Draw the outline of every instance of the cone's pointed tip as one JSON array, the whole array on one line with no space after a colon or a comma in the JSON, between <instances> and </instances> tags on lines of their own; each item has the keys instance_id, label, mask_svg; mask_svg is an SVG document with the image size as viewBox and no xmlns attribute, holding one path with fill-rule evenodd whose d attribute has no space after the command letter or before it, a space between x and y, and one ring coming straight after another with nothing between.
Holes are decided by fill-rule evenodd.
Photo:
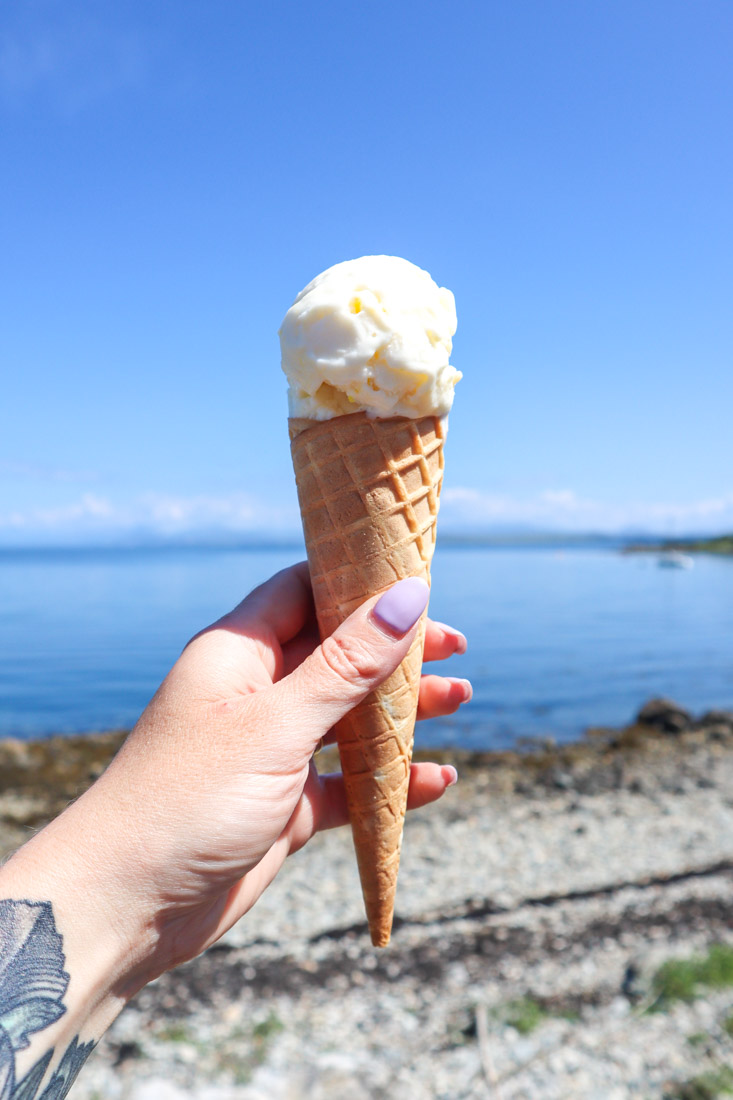
<instances>
[{"instance_id":1,"label":"cone's pointed tip","mask_svg":"<svg viewBox=\"0 0 733 1100\"><path fill-rule=\"evenodd\" d=\"M372 945L376 948L386 948L390 942L391 930L386 930L379 928L370 928L370 933Z\"/></svg>"},{"instance_id":2,"label":"cone's pointed tip","mask_svg":"<svg viewBox=\"0 0 733 1100\"><path fill-rule=\"evenodd\" d=\"M380 907L378 912L367 913L370 936L373 947L381 948L385 947L389 944L391 936L393 921L393 910L390 904L388 913L384 908Z\"/></svg>"}]
</instances>

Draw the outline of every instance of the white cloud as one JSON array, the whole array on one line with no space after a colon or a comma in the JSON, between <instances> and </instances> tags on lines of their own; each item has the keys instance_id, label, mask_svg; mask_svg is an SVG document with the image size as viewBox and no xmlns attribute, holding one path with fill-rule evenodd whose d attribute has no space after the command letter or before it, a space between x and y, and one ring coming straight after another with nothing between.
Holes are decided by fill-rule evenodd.
<instances>
[{"instance_id":1,"label":"white cloud","mask_svg":"<svg viewBox=\"0 0 733 1100\"><path fill-rule=\"evenodd\" d=\"M16 510L6 516L0 515L0 526L27 527L59 527L90 519L111 520L114 516L114 510L107 500L86 492L76 503L50 508L39 508L23 513Z\"/></svg>"},{"instance_id":2,"label":"white cloud","mask_svg":"<svg viewBox=\"0 0 733 1100\"><path fill-rule=\"evenodd\" d=\"M686 504L657 504L651 506L653 514L659 518L675 520L682 522L692 519L704 520L721 518L733 513L733 493L716 498L708 498Z\"/></svg>"},{"instance_id":3,"label":"white cloud","mask_svg":"<svg viewBox=\"0 0 733 1100\"><path fill-rule=\"evenodd\" d=\"M278 533L284 536L298 535L301 525L295 504L274 502L246 493L184 495L149 493L121 502L99 493L85 492L58 505L20 509L16 503L0 514L0 541L44 539L110 539L151 535L173 538L184 537ZM460 486L446 488L441 501L442 528L456 531L512 527L574 532L619 532L630 530L677 534L733 529L733 493L686 502L632 501L620 505L586 498L569 488L550 488L523 496L484 492L472 487Z\"/></svg>"},{"instance_id":4,"label":"white cloud","mask_svg":"<svg viewBox=\"0 0 733 1100\"><path fill-rule=\"evenodd\" d=\"M298 530L298 518L293 510L240 493L218 496L199 495L188 497L148 493L124 504L118 504L105 497L87 492L72 502L52 507L32 508L22 512L16 508L0 515L0 538L3 532L25 532L30 537L36 534L49 535L55 533L88 537L95 534L111 536L140 531L169 536L213 532L242 533L271 531L294 532Z\"/></svg>"},{"instance_id":5,"label":"white cloud","mask_svg":"<svg viewBox=\"0 0 733 1100\"><path fill-rule=\"evenodd\" d=\"M733 492L719 497L682 502L630 501L619 504L584 498L571 489L547 489L521 497L507 494L487 493L468 487L446 488L441 501L441 515L444 522L456 528L498 525L509 526L528 526L558 530L616 532L628 529L647 530L661 533L672 532L720 530L733 528Z\"/></svg>"},{"instance_id":6,"label":"white cloud","mask_svg":"<svg viewBox=\"0 0 733 1100\"><path fill-rule=\"evenodd\" d=\"M0 460L0 480L7 478L15 480L19 479L58 482L86 482L99 480L99 474L90 470L73 470L62 467L58 467L23 461L7 460Z\"/></svg>"},{"instance_id":7,"label":"white cloud","mask_svg":"<svg viewBox=\"0 0 733 1100\"><path fill-rule=\"evenodd\" d=\"M524 498L503 494L483 492L472 488L460 487L450 487L445 490L441 499L441 506L446 517L479 523L483 522L522 523L546 522L553 519L565 521L570 517L591 515L599 508L594 502L580 498L572 489L548 489Z\"/></svg>"},{"instance_id":8,"label":"white cloud","mask_svg":"<svg viewBox=\"0 0 733 1100\"><path fill-rule=\"evenodd\" d=\"M168 532L206 527L217 527L232 531L261 529L275 523L280 526L287 515L281 510L250 495L238 493L222 496L199 495L192 497L184 497L150 494L141 499L140 506L146 520L157 530Z\"/></svg>"},{"instance_id":9,"label":"white cloud","mask_svg":"<svg viewBox=\"0 0 733 1100\"><path fill-rule=\"evenodd\" d=\"M140 84L147 66L145 48L138 30L104 23L91 11L59 5L39 15L30 5L17 11L14 27L6 27L0 46L0 91L6 100L22 102L28 94L38 92L45 94L54 108L73 113L111 92Z\"/></svg>"},{"instance_id":10,"label":"white cloud","mask_svg":"<svg viewBox=\"0 0 733 1100\"><path fill-rule=\"evenodd\" d=\"M566 512L592 512L597 506L594 501L582 499L572 489L562 489L560 490L545 490L540 495L540 500L550 506Z\"/></svg>"}]
</instances>

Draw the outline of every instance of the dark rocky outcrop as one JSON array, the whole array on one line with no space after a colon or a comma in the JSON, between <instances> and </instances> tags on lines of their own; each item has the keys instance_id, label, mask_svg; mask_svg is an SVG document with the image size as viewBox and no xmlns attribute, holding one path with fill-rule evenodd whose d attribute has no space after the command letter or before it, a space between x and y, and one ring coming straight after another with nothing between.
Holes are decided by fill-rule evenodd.
<instances>
[{"instance_id":1,"label":"dark rocky outcrop","mask_svg":"<svg viewBox=\"0 0 733 1100\"><path fill-rule=\"evenodd\" d=\"M661 698L651 700L643 706L638 713L636 721L640 725L646 726L661 732L671 734L678 734L690 728L693 723L692 715L672 700Z\"/></svg>"}]
</instances>

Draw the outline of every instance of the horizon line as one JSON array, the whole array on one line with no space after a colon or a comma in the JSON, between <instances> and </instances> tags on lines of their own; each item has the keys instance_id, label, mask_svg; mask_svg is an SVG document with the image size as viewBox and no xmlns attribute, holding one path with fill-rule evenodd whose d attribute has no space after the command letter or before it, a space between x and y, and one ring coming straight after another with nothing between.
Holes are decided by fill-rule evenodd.
<instances>
[{"instance_id":1,"label":"horizon line","mask_svg":"<svg viewBox=\"0 0 733 1100\"><path fill-rule=\"evenodd\" d=\"M639 531L612 532L560 530L509 530L444 531L438 538L437 547L516 547L600 544L622 546L634 543L653 547L659 544L701 541L732 536L728 531L715 534L695 532L678 533ZM135 540L78 541L13 543L0 543L0 557L30 553L168 551L173 550L208 551L272 551L293 549L306 550L302 535L293 534L280 536L249 536L240 538L194 537L151 538Z\"/></svg>"}]
</instances>

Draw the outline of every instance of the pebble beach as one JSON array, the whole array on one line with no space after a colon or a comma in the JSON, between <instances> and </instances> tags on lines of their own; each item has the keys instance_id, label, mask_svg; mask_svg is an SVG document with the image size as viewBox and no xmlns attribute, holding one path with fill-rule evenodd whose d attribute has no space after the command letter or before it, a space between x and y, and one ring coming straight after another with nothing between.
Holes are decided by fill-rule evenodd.
<instances>
[{"instance_id":1,"label":"pebble beach","mask_svg":"<svg viewBox=\"0 0 733 1100\"><path fill-rule=\"evenodd\" d=\"M693 717L671 703L656 702L624 730L591 730L582 742L567 746L537 745L525 753L437 753L457 766L460 779L440 803L408 815L392 944L379 952L370 946L348 830L322 834L293 858L254 910L206 955L157 980L134 999L100 1042L71 1092L79 1100L366 1100L391 1094L415 1098L518 1100L703 1100L726 1095L733 1079L733 712ZM7 855L98 775L122 739L121 733L79 738L0 742L0 848ZM693 968L692 984L678 990L663 983L680 963ZM327 749L321 765L329 771L335 762Z\"/></svg>"}]
</instances>

